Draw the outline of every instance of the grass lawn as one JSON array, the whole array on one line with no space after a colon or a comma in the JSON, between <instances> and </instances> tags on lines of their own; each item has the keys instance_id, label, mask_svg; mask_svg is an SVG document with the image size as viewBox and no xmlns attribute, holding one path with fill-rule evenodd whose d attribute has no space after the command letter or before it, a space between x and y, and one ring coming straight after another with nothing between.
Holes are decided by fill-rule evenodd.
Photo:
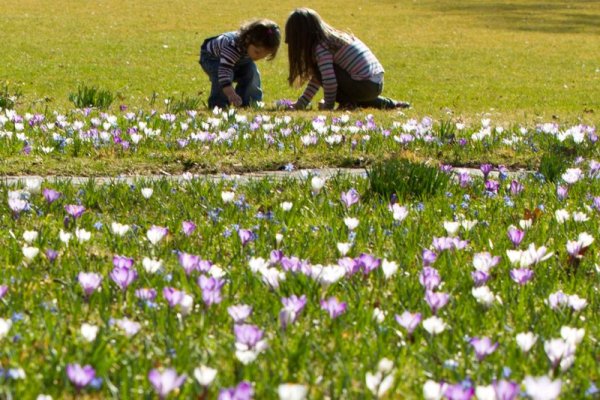
<instances>
[{"instance_id":1,"label":"grass lawn","mask_svg":"<svg viewBox=\"0 0 600 400\"><path fill-rule=\"evenodd\" d=\"M497 120L515 122L548 120L597 121L600 102L600 48L599 33L600 3L595 1L446 1L375 1L335 0L327 3L308 1L303 5L314 8L333 26L351 31L370 46L386 69L385 94L414 103L407 115L443 117L449 114L477 119L486 114ZM148 109L154 92L159 100L184 96L206 99L209 83L197 62L199 45L206 36L237 28L242 21L255 17L272 18L283 27L288 14L299 3L288 1L212 1L192 2L180 0L165 2L156 0L128 1L105 0L96 2L23 0L12 4L0 4L0 24L3 34L0 43L0 84L7 84L9 90L23 92L19 107L25 110L64 109L73 108L67 97L81 84L105 88L120 95L116 103ZM267 106L279 98L296 98L302 89L287 86L287 51L285 43L275 61L260 63Z\"/></svg>"}]
</instances>

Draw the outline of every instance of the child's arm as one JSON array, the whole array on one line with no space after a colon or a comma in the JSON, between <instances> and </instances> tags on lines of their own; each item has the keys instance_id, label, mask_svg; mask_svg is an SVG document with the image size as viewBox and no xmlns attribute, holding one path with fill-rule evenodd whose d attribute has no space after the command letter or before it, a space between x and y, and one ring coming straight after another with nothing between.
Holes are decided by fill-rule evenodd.
<instances>
[{"instance_id":1,"label":"child's arm","mask_svg":"<svg viewBox=\"0 0 600 400\"><path fill-rule=\"evenodd\" d=\"M232 85L231 84L223 88L224 93L227 97L229 102L233 105L238 107L242 105L242 99L235 91Z\"/></svg>"},{"instance_id":2,"label":"child's arm","mask_svg":"<svg viewBox=\"0 0 600 400\"><path fill-rule=\"evenodd\" d=\"M294 109L303 109L307 107L310 102L321 86L319 81L313 77L309 82L302 95L293 106Z\"/></svg>"},{"instance_id":3,"label":"child's arm","mask_svg":"<svg viewBox=\"0 0 600 400\"><path fill-rule=\"evenodd\" d=\"M317 64L321 75L324 94L324 104L320 107L323 109L330 110L334 108L337 95L337 88L338 86L334 68L333 55L330 50L321 45L317 45L316 50L316 54Z\"/></svg>"}]
</instances>

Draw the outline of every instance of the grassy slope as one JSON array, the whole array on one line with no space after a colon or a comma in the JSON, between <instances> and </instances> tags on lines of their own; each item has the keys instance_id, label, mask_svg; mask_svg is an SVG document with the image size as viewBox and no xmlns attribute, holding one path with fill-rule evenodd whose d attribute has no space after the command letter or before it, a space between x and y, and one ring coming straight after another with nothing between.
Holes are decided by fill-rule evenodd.
<instances>
[{"instance_id":1,"label":"grassy slope","mask_svg":"<svg viewBox=\"0 0 600 400\"><path fill-rule=\"evenodd\" d=\"M600 100L596 90L600 87L600 43L597 39L600 28L595 22L600 14L600 3L596 1L525 1L492 2L432 0L426 1L349 1L313 2L303 3L318 10L325 19L338 28L349 29L370 45L387 70L385 93L414 103L412 114L440 117L450 110L456 115L477 117L484 112L504 121L526 121L551 118L597 120ZM21 107L28 109L35 100L48 98L50 110L69 108L68 96L81 82L120 92L123 96L120 102L141 107L150 107L147 100L155 90L161 99L182 94L204 97L209 83L196 63L200 41L208 35L236 28L243 19L254 17L272 18L283 26L287 15L298 3L289 1L262 1L257 4L239 0L190 2L181 0L165 2L157 0L129 1L104 0L96 2L23 0L14 5L0 5L0 24L3 28L3 39L0 44L3 61L0 65L0 82L8 80L10 87L22 89L25 97ZM267 104L279 98L297 96L300 91L286 86L287 68L286 49L284 44L275 62L261 62Z\"/></svg>"}]
</instances>

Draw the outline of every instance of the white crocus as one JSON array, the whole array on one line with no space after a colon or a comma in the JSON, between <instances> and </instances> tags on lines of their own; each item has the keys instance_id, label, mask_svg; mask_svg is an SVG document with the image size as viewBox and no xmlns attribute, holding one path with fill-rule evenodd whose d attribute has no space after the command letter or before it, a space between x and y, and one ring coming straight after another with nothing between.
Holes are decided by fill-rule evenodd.
<instances>
[{"instance_id":1,"label":"white crocus","mask_svg":"<svg viewBox=\"0 0 600 400\"><path fill-rule=\"evenodd\" d=\"M3 339L8 333L12 325L12 320L8 319L4 319L0 318L0 339Z\"/></svg>"},{"instance_id":2,"label":"white crocus","mask_svg":"<svg viewBox=\"0 0 600 400\"><path fill-rule=\"evenodd\" d=\"M387 259L383 259L381 266L383 272L386 279L391 277L396 273L398 269L398 265L396 262L392 261L388 261Z\"/></svg>"},{"instance_id":3,"label":"white crocus","mask_svg":"<svg viewBox=\"0 0 600 400\"><path fill-rule=\"evenodd\" d=\"M555 218L558 223L561 224L569 220L570 216L569 212L567 210L563 209L559 209L555 211Z\"/></svg>"},{"instance_id":4,"label":"white crocus","mask_svg":"<svg viewBox=\"0 0 600 400\"><path fill-rule=\"evenodd\" d=\"M146 188L142 188L141 191L142 196L146 199L149 199L153 194L153 190L152 188L144 187Z\"/></svg>"},{"instance_id":5,"label":"white crocus","mask_svg":"<svg viewBox=\"0 0 600 400\"><path fill-rule=\"evenodd\" d=\"M86 342L91 342L95 340L100 327L86 323L83 323L80 328L80 333L83 338Z\"/></svg>"},{"instance_id":6,"label":"white crocus","mask_svg":"<svg viewBox=\"0 0 600 400\"><path fill-rule=\"evenodd\" d=\"M90 240L91 236L91 232L88 231L82 228L76 228L75 233L75 235L79 242L82 243Z\"/></svg>"},{"instance_id":7,"label":"white crocus","mask_svg":"<svg viewBox=\"0 0 600 400\"><path fill-rule=\"evenodd\" d=\"M495 300L501 303L500 298L496 295L486 286L476 287L472 288L472 294L478 303L487 306L491 306Z\"/></svg>"},{"instance_id":8,"label":"white crocus","mask_svg":"<svg viewBox=\"0 0 600 400\"><path fill-rule=\"evenodd\" d=\"M531 332L524 332L516 335L516 341L520 349L524 352L529 352L529 351L533 346L536 343L538 336Z\"/></svg>"},{"instance_id":9,"label":"white crocus","mask_svg":"<svg viewBox=\"0 0 600 400\"><path fill-rule=\"evenodd\" d=\"M326 181L323 178L316 176L311 179L311 189L312 193L316 195L316 194L320 193L320 192L324 186Z\"/></svg>"},{"instance_id":10,"label":"white crocus","mask_svg":"<svg viewBox=\"0 0 600 400\"><path fill-rule=\"evenodd\" d=\"M449 221L444 221L443 224L444 228L450 237L451 236L455 236L457 234L459 227L460 229L460 224L459 222Z\"/></svg>"},{"instance_id":11,"label":"white crocus","mask_svg":"<svg viewBox=\"0 0 600 400\"><path fill-rule=\"evenodd\" d=\"M305 385L289 383L285 383L278 386L278 395L280 400L306 400L308 393L308 389Z\"/></svg>"},{"instance_id":12,"label":"white crocus","mask_svg":"<svg viewBox=\"0 0 600 400\"><path fill-rule=\"evenodd\" d=\"M527 376L523 382L526 388L525 390L526 394L534 400L551 400L558 399L561 391L562 381L559 379L553 381L547 376L535 377Z\"/></svg>"},{"instance_id":13,"label":"white crocus","mask_svg":"<svg viewBox=\"0 0 600 400\"><path fill-rule=\"evenodd\" d=\"M129 225L125 225L117 222L112 222L111 225L111 230L115 235L119 236L123 236L130 230L130 226Z\"/></svg>"},{"instance_id":14,"label":"white crocus","mask_svg":"<svg viewBox=\"0 0 600 400\"><path fill-rule=\"evenodd\" d=\"M25 245L24 247L23 245L22 252L24 257L26 261L32 261L39 253L39 248Z\"/></svg>"},{"instance_id":15,"label":"white crocus","mask_svg":"<svg viewBox=\"0 0 600 400\"><path fill-rule=\"evenodd\" d=\"M221 194L221 198L224 203L230 203L234 201L235 197L235 192L229 191L222 191Z\"/></svg>"},{"instance_id":16,"label":"white crocus","mask_svg":"<svg viewBox=\"0 0 600 400\"><path fill-rule=\"evenodd\" d=\"M433 316L426 319L422 321L423 328L432 335L435 335L441 333L445 330L447 326L444 321L440 317Z\"/></svg>"},{"instance_id":17,"label":"white crocus","mask_svg":"<svg viewBox=\"0 0 600 400\"><path fill-rule=\"evenodd\" d=\"M574 212L572 216L573 217L573 221L578 222L585 222L589 220L589 216L586 214L582 212Z\"/></svg>"},{"instance_id":18,"label":"white crocus","mask_svg":"<svg viewBox=\"0 0 600 400\"><path fill-rule=\"evenodd\" d=\"M61 229L59 233L59 237L60 241L64 243L66 245L68 244L72 237L72 234L64 231Z\"/></svg>"},{"instance_id":19,"label":"white crocus","mask_svg":"<svg viewBox=\"0 0 600 400\"><path fill-rule=\"evenodd\" d=\"M394 203L390 208L391 208L392 215L394 220L400 222L401 222L407 217L409 212L408 211L407 207Z\"/></svg>"},{"instance_id":20,"label":"white crocus","mask_svg":"<svg viewBox=\"0 0 600 400\"><path fill-rule=\"evenodd\" d=\"M348 253L352 246L352 243L344 242L341 242L337 243L337 248L339 252L342 256L344 256Z\"/></svg>"},{"instance_id":21,"label":"white crocus","mask_svg":"<svg viewBox=\"0 0 600 400\"><path fill-rule=\"evenodd\" d=\"M198 382L201 386L208 387L214 380L217 374L217 370L209 367L205 365L199 365L201 366L194 369L194 376Z\"/></svg>"},{"instance_id":22,"label":"white crocus","mask_svg":"<svg viewBox=\"0 0 600 400\"><path fill-rule=\"evenodd\" d=\"M282 210L286 212L290 211L292 209L293 203L291 202L282 202L280 205Z\"/></svg>"},{"instance_id":23,"label":"white crocus","mask_svg":"<svg viewBox=\"0 0 600 400\"><path fill-rule=\"evenodd\" d=\"M446 384L441 384L432 380L427 380L423 386L423 398L426 400L440 400L443 396L446 389Z\"/></svg>"},{"instance_id":24,"label":"white crocus","mask_svg":"<svg viewBox=\"0 0 600 400\"><path fill-rule=\"evenodd\" d=\"M145 257L142 261L142 265L144 269L147 273L153 274L160 270L162 266L162 260L153 259L147 258L149 257Z\"/></svg>"},{"instance_id":25,"label":"white crocus","mask_svg":"<svg viewBox=\"0 0 600 400\"><path fill-rule=\"evenodd\" d=\"M38 236L38 232L33 230L30 231L28 230L23 233L23 238L26 243L31 243L36 240L37 240Z\"/></svg>"},{"instance_id":26,"label":"white crocus","mask_svg":"<svg viewBox=\"0 0 600 400\"><path fill-rule=\"evenodd\" d=\"M583 339L585 335L585 328L574 328L567 326L562 326L560 332L562 338L569 344L576 346L580 344Z\"/></svg>"},{"instance_id":27,"label":"white crocus","mask_svg":"<svg viewBox=\"0 0 600 400\"><path fill-rule=\"evenodd\" d=\"M352 231L353 230L357 228L359 224L359 220L357 218L351 217L346 217L345 219L344 217L344 222L348 229Z\"/></svg>"},{"instance_id":28,"label":"white crocus","mask_svg":"<svg viewBox=\"0 0 600 400\"><path fill-rule=\"evenodd\" d=\"M477 399L478 400L497 400L496 393L495 389L494 389L493 385L488 385L486 386L476 386L475 391L475 395Z\"/></svg>"}]
</instances>

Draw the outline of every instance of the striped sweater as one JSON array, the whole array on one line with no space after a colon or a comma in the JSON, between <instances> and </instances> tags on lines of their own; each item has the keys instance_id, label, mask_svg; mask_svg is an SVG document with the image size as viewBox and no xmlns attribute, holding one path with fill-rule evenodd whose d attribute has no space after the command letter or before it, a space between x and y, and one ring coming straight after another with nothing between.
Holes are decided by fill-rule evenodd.
<instances>
[{"instance_id":1,"label":"striped sweater","mask_svg":"<svg viewBox=\"0 0 600 400\"><path fill-rule=\"evenodd\" d=\"M221 87L226 87L232 84L234 75L233 69L235 65L249 59L246 49L240 48L237 42L239 35L235 32L228 32L215 37L209 40L206 46L206 49L210 54L219 59L218 77Z\"/></svg>"},{"instance_id":2,"label":"striped sweater","mask_svg":"<svg viewBox=\"0 0 600 400\"><path fill-rule=\"evenodd\" d=\"M322 80L321 83L316 76L310 80L302 96L298 99L298 103L305 108L322 85L324 94L325 108L333 108L336 99L337 87L337 82L334 70L334 64L348 72L352 79L357 80L368 80L378 75L383 74L384 70L382 66L375 56L367 46L357 38L353 38L352 42L343 46L334 53L330 50L322 43L317 44L315 48L315 56Z\"/></svg>"}]
</instances>

